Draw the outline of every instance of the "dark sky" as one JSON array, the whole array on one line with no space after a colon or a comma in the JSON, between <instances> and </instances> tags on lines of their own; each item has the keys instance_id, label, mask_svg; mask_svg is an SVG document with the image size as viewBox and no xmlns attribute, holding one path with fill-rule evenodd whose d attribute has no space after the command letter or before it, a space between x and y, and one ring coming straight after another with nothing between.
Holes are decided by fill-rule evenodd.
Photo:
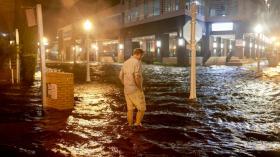
<instances>
[{"instance_id":1,"label":"dark sky","mask_svg":"<svg viewBox=\"0 0 280 157\"><path fill-rule=\"evenodd\" d=\"M93 14L98 10L106 8L119 2L119 0L41 0L43 7L44 25L44 29L46 36L54 36L56 32L57 28L61 27L74 22L75 21L80 20L89 16ZM15 0L0 0L0 32L9 32L13 31L14 27L15 7Z\"/></svg>"},{"instance_id":2,"label":"dark sky","mask_svg":"<svg viewBox=\"0 0 280 157\"><path fill-rule=\"evenodd\" d=\"M280 0L272 0L272 2L270 12L270 18L268 18L267 17L266 22L270 27L271 25L271 33L272 35L276 33L277 33L280 38Z\"/></svg>"},{"instance_id":3,"label":"dark sky","mask_svg":"<svg viewBox=\"0 0 280 157\"><path fill-rule=\"evenodd\" d=\"M61 27L76 21L87 17L93 14L98 10L103 9L119 2L121 0L41 0L43 3L44 25L45 32L46 36L54 36L56 32L57 28ZM15 0L0 0L0 32L8 32L13 31L14 13L15 3L14 5ZM267 26L270 26L273 33L280 32L280 0L272 0L271 11L271 16L263 21Z\"/></svg>"},{"instance_id":4,"label":"dark sky","mask_svg":"<svg viewBox=\"0 0 280 157\"><path fill-rule=\"evenodd\" d=\"M74 22L88 17L93 14L99 10L106 8L119 2L119 0L48 0L46 4L44 4L45 8L44 9L44 20L45 32L46 36L53 36L58 28Z\"/></svg>"}]
</instances>

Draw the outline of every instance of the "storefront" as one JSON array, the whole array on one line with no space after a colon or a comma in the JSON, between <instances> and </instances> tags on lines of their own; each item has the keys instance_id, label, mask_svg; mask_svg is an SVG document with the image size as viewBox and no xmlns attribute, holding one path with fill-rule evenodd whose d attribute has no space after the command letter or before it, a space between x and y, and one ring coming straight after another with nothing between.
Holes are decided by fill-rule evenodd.
<instances>
[{"instance_id":1,"label":"storefront","mask_svg":"<svg viewBox=\"0 0 280 157\"><path fill-rule=\"evenodd\" d=\"M209 38L209 47L211 55L211 56L215 56L220 57L232 55L235 49L235 39L236 41L235 27L233 22L222 22L218 23L211 23L209 28L211 32Z\"/></svg>"}]
</instances>

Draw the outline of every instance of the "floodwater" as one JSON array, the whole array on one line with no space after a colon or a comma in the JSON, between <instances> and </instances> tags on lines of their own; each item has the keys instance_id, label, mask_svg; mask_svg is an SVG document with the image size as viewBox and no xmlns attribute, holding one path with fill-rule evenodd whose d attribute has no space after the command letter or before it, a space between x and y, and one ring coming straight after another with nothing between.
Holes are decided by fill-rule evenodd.
<instances>
[{"instance_id":1,"label":"floodwater","mask_svg":"<svg viewBox=\"0 0 280 157\"><path fill-rule=\"evenodd\" d=\"M148 65L144 65L144 83L147 106L147 111L143 121L144 129L138 130L130 130L125 126L126 122L125 102L121 85L117 77L121 65L99 65L92 68L92 82L88 84L80 83L75 85L75 96L76 104L73 110L60 112L53 110L42 110L40 103L39 83L36 81L32 87L26 87L2 88L0 94L1 101L0 114L0 155L9 156L67 156L80 157L103 156L145 156L149 157L176 156L241 156L280 157L280 82L259 76L250 68L218 66L212 67L198 67L198 102L187 101L189 76L188 68L180 67L169 67Z\"/></svg>"}]
</instances>

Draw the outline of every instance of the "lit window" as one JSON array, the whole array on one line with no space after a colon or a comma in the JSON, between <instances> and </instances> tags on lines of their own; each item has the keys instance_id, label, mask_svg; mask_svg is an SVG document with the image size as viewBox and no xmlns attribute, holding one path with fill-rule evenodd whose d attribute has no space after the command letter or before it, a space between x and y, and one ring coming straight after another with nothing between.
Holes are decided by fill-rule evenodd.
<instances>
[{"instance_id":1,"label":"lit window","mask_svg":"<svg viewBox=\"0 0 280 157\"><path fill-rule=\"evenodd\" d=\"M213 44L213 48L217 48L217 43L215 41Z\"/></svg>"},{"instance_id":2,"label":"lit window","mask_svg":"<svg viewBox=\"0 0 280 157\"><path fill-rule=\"evenodd\" d=\"M227 22L229 23L213 23L212 26L212 31L232 31L233 29L233 23L231 22Z\"/></svg>"}]
</instances>

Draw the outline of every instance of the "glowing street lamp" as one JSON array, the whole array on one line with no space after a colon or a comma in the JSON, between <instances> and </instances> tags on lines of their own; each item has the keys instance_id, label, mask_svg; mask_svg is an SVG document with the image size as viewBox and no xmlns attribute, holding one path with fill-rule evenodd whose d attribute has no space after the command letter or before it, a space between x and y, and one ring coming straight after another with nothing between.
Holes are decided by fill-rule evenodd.
<instances>
[{"instance_id":1,"label":"glowing street lamp","mask_svg":"<svg viewBox=\"0 0 280 157\"><path fill-rule=\"evenodd\" d=\"M84 25L84 30L88 31L87 32L91 31L92 27L92 25L91 21L87 19L84 23L83 27Z\"/></svg>"},{"instance_id":2,"label":"glowing street lamp","mask_svg":"<svg viewBox=\"0 0 280 157\"><path fill-rule=\"evenodd\" d=\"M92 49L97 50L99 49L97 45L98 44L92 44L91 47Z\"/></svg>"},{"instance_id":3,"label":"glowing street lamp","mask_svg":"<svg viewBox=\"0 0 280 157\"><path fill-rule=\"evenodd\" d=\"M161 47L161 42L162 41L158 40L156 42L156 47L159 48Z\"/></svg>"},{"instance_id":4,"label":"glowing street lamp","mask_svg":"<svg viewBox=\"0 0 280 157\"><path fill-rule=\"evenodd\" d=\"M263 29L263 27L259 24L255 26L254 31L254 32L260 34L258 33L262 33Z\"/></svg>"},{"instance_id":5,"label":"glowing street lamp","mask_svg":"<svg viewBox=\"0 0 280 157\"><path fill-rule=\"evenodd\" d=\"M41 40L44 46L48 46L49 44L48 38L44 37L41 39ZM40 41L36 44L39 46L40 46Z\"/></svg>"},{"instance_id":6,"label":"glowing street lamp","mask_svg":"<svg viewBox=\"0 0 280 157\"><path fill-rule=\"evenodd\" d=\"M118 50L123 50L124 49L124 45L123 44L119 44L118 48L120 49Z\"/></svg>"},{"instance_id":7,"label":"glowing street lamp","mask_svg":"<svg viewBox=\"0 0 280 157\"><path fill-rule=\"evenodd\" d=\"M42 41L45 46L47 46L49 43L47 38L45 37L43 37Z\"/></svg>"},{"instance_id":8,"label":"glowing street lamp","mask_svg":"<svg viewBox=\"0 0 280 157\"><path fill-rule=\"evenodd\" d=\"M184 46L185 44L185 40L183 38L179 38L178 41L178 45L180 46Z\"/></svg>"},{"instance_id":9,"label":"glowing street lamp","mask_svg":"<svg viewBox=\"0 0 280 157\"><path fill-rule=\"evenodd\" d=\"M92 25L91 21L87 19L84 23L83 25L84 29L85 30L87 34L86 35L86 52L87 60L87 64L86 69L87 67L86 74L86 81L88 82L92 81L90 79L90 72L89 57L89 34L92 29Z\"/></svg>"}]
</instances>

